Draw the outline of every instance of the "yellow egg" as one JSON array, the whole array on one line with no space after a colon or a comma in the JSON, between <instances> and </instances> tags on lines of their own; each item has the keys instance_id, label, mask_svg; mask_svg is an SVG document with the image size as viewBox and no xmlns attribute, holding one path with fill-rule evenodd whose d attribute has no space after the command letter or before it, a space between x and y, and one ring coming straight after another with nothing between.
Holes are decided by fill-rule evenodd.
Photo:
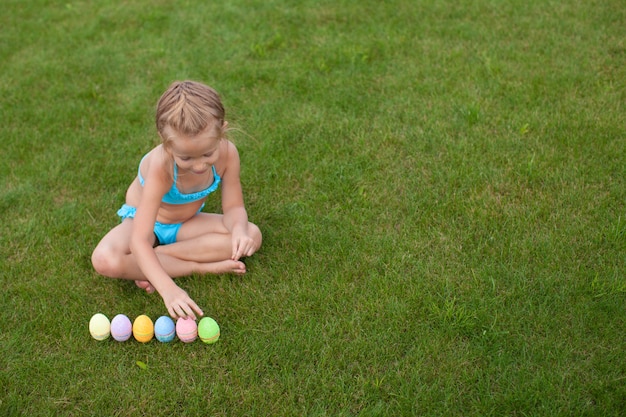
<instances>
[{"instance_id":1,"label":"yellow egg","mask_svg":"<svg viewBox=\"0 0 626 417\"><path fill-rule=\"evenodd\" d=\"M105 315L101 313L96 313L90 320L89 325L89 329L91 336L95 339L100 341L104 340L108 338L110 334L110 321Z\"/></svg>"},{"instance_id":2,"label":"yellow egg","mask_svg":"<svg viewBox=\"0 0 626 417\"><path fill-rule=\"evenodd\" d=\"M152 320L146 315L139 315L135 320L132 327L133 333L134 338L138 341L142 343L148 342L153 338L154 332L154 326Z\"/></svg>"}]
</instances>

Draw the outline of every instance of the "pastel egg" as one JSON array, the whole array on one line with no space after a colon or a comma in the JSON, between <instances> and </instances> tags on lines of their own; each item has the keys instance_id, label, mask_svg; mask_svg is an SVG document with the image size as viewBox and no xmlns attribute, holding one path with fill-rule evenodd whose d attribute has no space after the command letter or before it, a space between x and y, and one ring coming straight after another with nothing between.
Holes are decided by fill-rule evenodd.
<instances>
[{"instance_id":1,"label":"pastel egg","mask_svg":"<svg viewBox=\"0 0 626 417\"><path fill-rule=\"evenodd\" d=\"M142 343L146 343L150 341L154 335L154 328L152 320L146 315L139 315L133 323L133 334L136 340Z\"/></svg>"},{"instance_id":2,"label":"pastel egg","mask_svg":"<svg viewBox=\"0 0 626 417\"><path fill-rule=\"evenodd\" d=\"M176 333L178 337L182 342L186 343L190 343L196 340L198 334L197 329L197 325L196 321L190 318L179 318L176 323Z\"/></svg>"},{"instance_id":3,"label":"pastel egg","mask_svg":"<svg viewBox=\"0 0 626 417\"><path fill-rule=\"evenodd\" d=\"M129 339L132 335L132 324L130 320L126 315L122 314L118 314L112 319L111 324L111 335L113 339L119 342L123 342Z\"/></svg>"},{"instance_id":4,"label":"pastel egg","mask_svg":"<svg viewBox=\"0 0 626 417\"><path fill-rule=\"evenodd\" d=\"M157 340L164 343L171 342L174 338L176 334L175 325L173 321L170 317L166 316L160 316L156 321L154 326L154 330L155 336Z\"/></svg>"},{"instance_id":5,"label":"pastel egg","mask_svg":"<svg viewBox=\"0 0 626 417\"><path fill-rule=\"evenodd\" d=\"M100 313L95 313L91 318L89 324L89 330L92 337L97 340L100 341L104 340L108 338L110 334L110 323L108 318L104 314Z\"/></svg>"}]
</instances>

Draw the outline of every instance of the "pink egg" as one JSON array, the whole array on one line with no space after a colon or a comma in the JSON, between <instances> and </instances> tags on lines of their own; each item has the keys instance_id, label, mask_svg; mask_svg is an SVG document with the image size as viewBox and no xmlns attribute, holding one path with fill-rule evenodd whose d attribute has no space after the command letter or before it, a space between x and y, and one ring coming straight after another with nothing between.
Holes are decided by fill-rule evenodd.
<instances>
[{"instance_id":1,"label":"pink egg","mask_svg":"<svg viewBox=\"0 0 626 417\"><path fill-rule=\"evenodd\" d=\"M190 343L196 340L198 334L197 329L197 324L195 320L189 318L183 319L184 318L179 318L176 323L176 333L178 337L182 342L186 343Z\"/></svg>"},{"instance_id":2,"label":"pink egg","mask_svg":"<svg viewBox=\"0 0 626 417\"><path fill-rule=\"evenodd\" d=\"M117 341L122 342L127 340L131 337L132 333L132 324L130 320L127 316L122 314L117 314L111 321L111 336Z\"/></svg>"}]
</instances>

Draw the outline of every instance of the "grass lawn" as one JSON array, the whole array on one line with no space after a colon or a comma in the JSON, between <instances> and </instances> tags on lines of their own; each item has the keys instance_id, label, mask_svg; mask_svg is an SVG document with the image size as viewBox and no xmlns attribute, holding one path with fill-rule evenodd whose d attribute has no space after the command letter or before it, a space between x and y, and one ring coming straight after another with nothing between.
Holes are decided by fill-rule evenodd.
<instances>
[{"instance_id":1,"label":"grass lawn","mask_svg":"<svg viewBox=\"0 0 626 417\"><path fill-rule=\"evenodd\" d=\"M453 0L379 0L85 1L7 0L0 15L0 287L0 415L357 416L622 416L626 409L626 31L626 9L621 1ZM221 327L223 335L216 345L94 341L87 324L94 313L160 316L167 313L160 297L143 293L130 284L96 275L88 259L96 243L118 220L116 214L142 155L158 141L152 119L157 97L175 79L201 80L221 92L242 160L242 178L249 217L264 231L264 247L248 261L249 274L181 278L179 283ZM211 197L206 210L219 210L219 198Z\"/></svg>"}]
</instances>

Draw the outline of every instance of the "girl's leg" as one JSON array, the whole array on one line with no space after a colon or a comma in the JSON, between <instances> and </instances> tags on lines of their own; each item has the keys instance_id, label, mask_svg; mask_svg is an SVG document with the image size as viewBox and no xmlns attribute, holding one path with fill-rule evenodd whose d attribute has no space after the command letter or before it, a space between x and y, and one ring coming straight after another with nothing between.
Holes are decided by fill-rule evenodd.
<instances>
[{"instance_id":1,"label":"girl's leg","mask_svg":"<svg viewBox=\"0 0 626 417\"><path fill-rule=\"evenodd\" d=\"M191 219L183 224L177 235L177 242L167 245L160 246L156 248L156 253L169 255L180 259L197 262L217 262L226 260L230 260L232 252L232 241L230 233L223 224L222 219L222 215L205 213L200 213ZM261 233L259 229L256 225L249 223L249 231L251 236L257 244L256 251L260 247L262 239Z\"/></svg>"},{"instance_id":2,"label":"girl's leg","mask_svg":"<svg viewBox=\"0 0 626 417\"><path fill-rule=\"evenodd\" d=\"M97 272L109 277L145 281L146 277L140 269L130 251L129 243L132 230L132 219L127 219L111 230L99 243L92 254L92 263ZM231 261L227 262L198 262L181 259L155 250L165 271L172 277L188 276L195 272L200 273L223 273L228 272L245 273L245 266L240 262Z\"/></svg>"}]
</instances>

